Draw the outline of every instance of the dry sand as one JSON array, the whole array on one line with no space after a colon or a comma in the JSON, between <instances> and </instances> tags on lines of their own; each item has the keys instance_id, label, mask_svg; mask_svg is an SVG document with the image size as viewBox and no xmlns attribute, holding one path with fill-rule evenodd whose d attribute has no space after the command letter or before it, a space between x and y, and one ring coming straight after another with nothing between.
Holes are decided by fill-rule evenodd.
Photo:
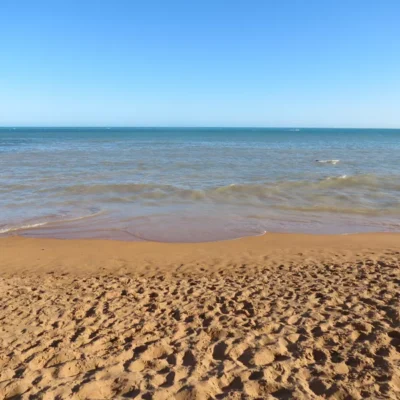
<instances>
[{"instance_id":1,"label":"dry sand","mask_svg":"<svg viewBox=\"0 0 400 400\"><path fill-rule=\"evenodd\" d=\"M400 236L393 234L374 234L339 236L267 234L262 237L215 243L191 244L133 243L102 241L8 238L0 239L0 398L47 399L251 399L330 398L339 399L400 399Z\"/></svg>"}]
</instances>

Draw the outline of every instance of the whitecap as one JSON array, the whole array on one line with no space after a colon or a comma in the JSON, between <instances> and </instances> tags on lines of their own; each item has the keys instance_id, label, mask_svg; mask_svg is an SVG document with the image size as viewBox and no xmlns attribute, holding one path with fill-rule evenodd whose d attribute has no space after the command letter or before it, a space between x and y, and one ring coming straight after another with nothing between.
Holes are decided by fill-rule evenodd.
<instances>
[{"instance_id":1,"label":"whitecap","mask_svg":"<svg viewBox=\"0 0 400 400\"><path fill-rule=\"evenodd\" d=\"M330 160L314 160L318 163L325 164L330 164L335 165L341 161L338 159L332 159Z\"/></svg>"},{"instance_id":2,"label":"whitecap","mask_svg":"<svg viewBox=\"0 0 400 400\"><path fill-rule=\"evenodd\" d=\"M326 178L327 180L342 179L347 179L348 177L348 175L344 174L345 175L335 176L330 176Z\"/></svg>"}]
</instances>

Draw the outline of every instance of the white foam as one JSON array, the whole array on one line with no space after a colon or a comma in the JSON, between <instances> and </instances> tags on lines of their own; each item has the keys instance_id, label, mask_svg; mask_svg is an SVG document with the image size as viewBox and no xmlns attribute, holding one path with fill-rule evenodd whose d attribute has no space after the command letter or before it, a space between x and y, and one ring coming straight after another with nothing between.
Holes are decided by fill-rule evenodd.
<instances>
[{"instance_id":1,"label":"white foam","mask_svg":"<svg viewBox=\"0 0 400 400\"><path fill-rule=\"evenodd\" d=\"M316 160L316 162L324 164L330 164L335 165L341 161L337 159L333 159L331 160Z\"/></svg>"},{"instance_id":2,"label":"white foam","mask_svg":"<svg viewBox=\"0 0 400 400\"><path fill-rule=\"evenodd\" d=\"M62 220L40 222L31 224L9 227L1 229L0 230L0 234L8 233L22 230L26 230L35 228L51 224L79 221L84 219L89 218L103 214L103 211L99 211L99 212L79 217Z\"/></svg>"},{"instance_id":3,"label":"white foam","mask_svg":"<svg viewBox=\"0 0 400 400\"><path fill-rule=\"evenodd\" d=\"M45 225L48 223L46 222L41 222L43 223L39 223L33 224L25 225L14 227L0 229L0 234L16 231L18 230L29 229Z\"/></svg>"},{"instance_id":4,"label":"white foam","mask_svg":"<svg viewBox=\"0 0 400 400\"><path fill-rule=\"evenodd\" d=\"M332 176L325 178L328 180L343 179L347 179L348 177L348 175L344 174L345 175L336 176Z\"/></svg>"}]
</instances>

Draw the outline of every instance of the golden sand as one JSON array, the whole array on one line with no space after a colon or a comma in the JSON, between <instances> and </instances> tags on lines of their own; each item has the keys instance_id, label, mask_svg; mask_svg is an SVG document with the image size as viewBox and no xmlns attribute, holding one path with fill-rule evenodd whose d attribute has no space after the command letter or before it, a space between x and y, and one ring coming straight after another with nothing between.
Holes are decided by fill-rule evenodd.
<instances>
[{"instance_id":1,"label":"golden sand","mask_svg":"<svg viewBox=\"0 0 400 400\"><path fill-rule=\"evenodd\" d=\"M0 241L0 398L45 399L318 399L400 398L400 234L372 234L336 236L279 234L268 234L261 237L213 243L191 244L136 243L115 241L6 238Z\"/></svg>"}]
</instances>

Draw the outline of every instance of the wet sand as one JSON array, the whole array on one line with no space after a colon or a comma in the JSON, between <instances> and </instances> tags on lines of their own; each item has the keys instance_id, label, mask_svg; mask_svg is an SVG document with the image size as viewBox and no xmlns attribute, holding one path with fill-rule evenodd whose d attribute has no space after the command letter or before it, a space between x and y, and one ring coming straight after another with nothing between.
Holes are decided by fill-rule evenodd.
<instances>
[{"instance_id":1,"label":"wet sand","mask_svg":"<svg viewBox=\"0 0 400 400\"><path fill-rule=\"evenodd\" d=\"M112 399L125 398L148 399L319 399L400 398L400 234L320 235L267 234L260 237L201 244L172 244L91 240L32 239L15 237L0 239L0 398L45 399Z\"/></svg>"}]
</instances>

